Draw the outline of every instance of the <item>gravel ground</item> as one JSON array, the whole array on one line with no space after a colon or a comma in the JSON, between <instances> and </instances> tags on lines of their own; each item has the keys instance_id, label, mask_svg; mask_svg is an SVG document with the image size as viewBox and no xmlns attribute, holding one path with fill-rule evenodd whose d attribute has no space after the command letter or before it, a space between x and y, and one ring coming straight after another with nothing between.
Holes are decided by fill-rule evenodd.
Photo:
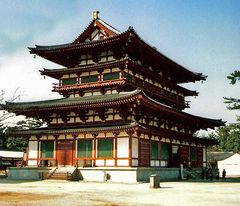
<instances>
[{"instance_id":1,"label":"gravel ground","mask_svg":"<svg viewBox=\"0 0 240 206\"><path fill-rule=\"evenodd\" d=\"M40 205L49 206L54 205L58 206L67 205L84 205L98 205L110 206L121 205L149 205L172 206L234 206L240 206L240 197L239 193L240 189L240 182L234 182L165 182L161 183L161 188L157 189L149 189L149 183L125 184L104 182L100 183L92 182L75 182L56 180L34 181L36 182L26 181L12 181L0 178L0 206L11 205L23 206L30 205Z\"/></svg>"}]
</instances>

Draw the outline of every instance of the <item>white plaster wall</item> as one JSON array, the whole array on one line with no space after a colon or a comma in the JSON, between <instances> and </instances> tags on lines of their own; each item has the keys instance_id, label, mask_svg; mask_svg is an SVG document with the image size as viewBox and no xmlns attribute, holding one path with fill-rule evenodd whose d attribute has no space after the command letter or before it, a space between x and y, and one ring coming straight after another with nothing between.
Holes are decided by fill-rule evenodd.
<instances>
[{"instance_id":1,"label":"white plaster wall","mask_svg":"<svg viewBox=\"0 0 240 206\"><path fill-rule=\"evenodd\" d=\"M132 166L138 166L138 160L134 159L132 159Z\"/></svg>"},{"instance_id":2,"label":"white plaster wall","mask_svg":"<svg viewBox=\"0 0 240 206\"><path fill-rule=\"evenodd\" d=\"M106 160L106 166L114 166L115 164L114 160Z\"/></svg>"},{"instance_id":3,"label":"white plaster wall","mask_svg":"<svg viewBox=\"0 0 240 206\"><path fill-rule=\"evenodd\" d=\"M136 171L124 171L110 170L106 170L102 169L104 170L80 170L81 175L83 176L83 180L86 181L98 181L102 182L105 181L105 175L108 174L110 175L110 180L106 180L109 182L119 182L132 183L136 183L137 181L137 176Z\"/></svg>"},{"instance_id":4,"label":"white plaster wall","mask_svg":"<svg viewBox=\"0 0 240 206\"><path fill-rule=\"evenodd\" d=\"M96 160L95 164L97 165L95 166L104 166L104 160Z\"/></svg>"},{"instance_id":5,"label":"white plaster wall","mask_svg":"<svg viewBox=\"0 0 240 206\"><path fill-rule=\"evenodd\" d=\"M117 141L117 157L120 158L129 157L129 139L127 138L118 138Z\"/></svg>"},{"instance_id":6,"label":"white plaster wall","mask_svg":"<svg viewBox=\"0 0 240 206\"><path fill-rule=\"evenodd\" d=\"M160 166L159 161L160 160L151 160L151 166L155 166L159 167Z\"/></svg>"},{"instance_id":7,"label":"white plaster wall","mask_svg":"<svg viewBox=\"0 0 240 206\"><path fill-rule=\"evenodd\" d=\"M134 138L132 138L132 157L134 158L138 158L138 139Z\"/></svg>"},{"instance_id":8,"label":"white plaster wall","mask_svg":"<svg viewBox=\"0 0 240 206\"><path fill-rule=\"evenodd\" d=\"M232 175L232 177L236 176L240 177L240 154L234 154L234 155L224 160L220 161L218 161L218 166L220 174L221 176L222 174L223 169L227 170L226 171L226 177L231 177Z\"/></svg>"},{"instance_id":9,"label":"white plaster wall","mask_svg":"<svg viewBox=\"0 0 240 206\"><path fill-rule=\"evenodd\" d=\"M38 150L38 142L36 141L29 141L29 147L28 154L28 158L37 158Z\"/></svg>"},{"instance_id":10,"label":"white plaster wall","mask_svg":"<svg viewBox=\"0 0 240 206\"><path fill-rule=\"evenodd\" d=\"M129 166L129 160L117 160L117 166Z\"/></svg>"},{"instance_id":11,"label":"white plaster wall","mask_svg":"<svg viewBox=\"0 0 240 206\"><path fill-rule=\"evenodd\" d=\"M84 170L80 170L82 177L83 175L83 180L86 181L104 181L104 171Z\"/></svg>"},{"instance_id":12,"label":"white plaster wall","mask_svg":"<svg viewBox=\"0 0 240 206\"><path fill-rule=\"evenodd\" d=\"M37 166L37 160L28 160L28 164L27 162L28 166Z\"/></svg>"},{"instance_id":13,"label":"white plaster wall","mask_svg":"<svg viewBox=\"0 0 240 206\"><path fill-rule=\"evenodd\" d=\"M203 151L203 162L207 161L206 156L206 148L204 146Z\"/></svg>"}]
</instances>

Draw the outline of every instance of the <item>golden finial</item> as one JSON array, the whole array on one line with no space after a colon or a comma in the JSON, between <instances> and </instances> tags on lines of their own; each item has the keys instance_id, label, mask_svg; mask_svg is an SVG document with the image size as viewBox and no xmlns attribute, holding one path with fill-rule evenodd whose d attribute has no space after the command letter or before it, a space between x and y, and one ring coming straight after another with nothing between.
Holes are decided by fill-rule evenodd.
<instances>
[{"instance_id":1,"label":"golden finial","mask_svg":"<svg viewBox=\"0 0 240 206\"><path fill-rule=\"evenodd\" d=\"M92 20L94 20L98 19L98 17L99 11L93 11L92 14Z\"/></svg>"}]
</instances>

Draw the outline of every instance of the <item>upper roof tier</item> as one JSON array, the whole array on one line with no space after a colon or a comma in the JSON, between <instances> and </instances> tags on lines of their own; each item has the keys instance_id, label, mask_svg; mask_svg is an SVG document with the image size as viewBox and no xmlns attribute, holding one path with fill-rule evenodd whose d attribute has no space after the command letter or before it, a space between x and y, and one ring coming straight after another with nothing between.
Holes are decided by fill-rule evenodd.
<instances>
[{"instance_id":1,"label":"upper roof tier","mask_svg":"<svg viewBox=\"0 0 240 206\"><path fill-rule=\"evenodd\" d=\"M155 73L162 72L168 75L174 82L179 83L192 82L206 79L206 76L204 76L200 73L195 73L185 68L164 55L151 46L140 38L133 28L134 27L129 27L129 29L122 33L121 33L116 29L105 22L96 15L91 22L85 30L72 42L67 44L47 46L42 46L36 45L35 49L34 47L29 47L30 53L38 55L53 62L61 65L67 67L74 67L78 66L80 56L89 53L96 55L100 52L106 50L111 50L121 59L123 55L127 54L131 56L135 55L143 60L147 65L152 66Z\"/></svg>"}]
</instances>

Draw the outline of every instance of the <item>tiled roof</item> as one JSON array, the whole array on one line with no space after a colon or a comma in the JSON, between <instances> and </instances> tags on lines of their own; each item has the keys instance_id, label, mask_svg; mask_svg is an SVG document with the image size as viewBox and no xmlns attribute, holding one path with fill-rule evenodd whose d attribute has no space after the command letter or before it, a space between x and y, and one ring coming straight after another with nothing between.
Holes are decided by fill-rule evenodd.
<instances>
[{"instance_id":1,"label":"tiled roof","mask_svg":"<svg viewBox=\"0 0 240 206\"><path fill-rule=\"evenodd\" d=\"M209 161L219 161L224 160L234 155L236 153L230 152L210 152L209 151L208 156Z\"/></svg>"},{"instance_id":2,"label":"tiled roof","mask_svg":"<svg viewBox=\"0 0 240 206\"><path fill-rule=\"evenodd\" d=\"M135 125L137 124L124 124L120 125L105 125L86 127L87 126L81 127L77 127L55 128L48 127L44 128L41 128L29 130L13 130L10 132L12 136L13 135L55 135L66 134L70 133L70 134L89 133L103 132L114 131L121 131L125 130L132 129L137 126Z\"/></svg>"},{"instance_id":3,"label":"tiled roof","mask_svg":"<svg viewBox=\"0 0 240 206\"><path fill-rule=\"evenodd\" d=\"M122 100L127 99L140 93L140 90L134 90L136 91L128 92L124 92L113 94L109 94L92 96L78 97L70 98L66 98L50 100L31 102L27 102L15 103L7 102L6 105L2 105L3 108L6 109L10 111L27 110L33 110L50 108L54 107L54 108L70 106L85 105L97 104L106 103L110 103Z\"/></svg>"},{"instance_id":4,"label":"tiled roof","mask_svg":"<svg viewBox=\"0 0 240 206\"><path fill-rule=\"evenodd\" d=\"M210 119L192 115L185 112L180 111L158 102L153 99L149 97L141 90L138 89L130 92L124 92L113 94L109 94L93 96L85 97L66 98L53 100L39 101L35 102L15 103L8 103L2 106L4 110L5 109L11 112L14 112L19 114L30 113L34 111L43 111L64 109L75 108L86 108L103 107L129 103L138 100L140 104L154 111L162 114L171 115L180 120L194 122L198 128L213 128L217 126L223 126L225 123L220 119Z\"/></svg>"}]
</instances>

